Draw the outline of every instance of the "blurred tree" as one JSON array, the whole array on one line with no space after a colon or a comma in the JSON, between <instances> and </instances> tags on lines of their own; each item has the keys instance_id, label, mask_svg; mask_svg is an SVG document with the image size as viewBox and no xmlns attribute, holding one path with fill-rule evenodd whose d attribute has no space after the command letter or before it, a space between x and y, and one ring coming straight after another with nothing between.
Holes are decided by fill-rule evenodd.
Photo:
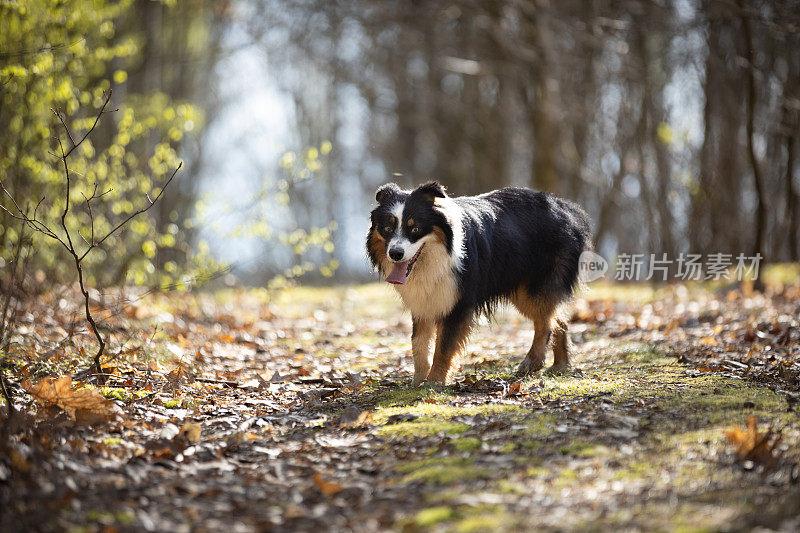
<instances>
[{"instance_id":1,"label":"blurred tree","mask_svg":"<svg viewBox=\"0 0 800 533\"><path fill-rule=\"evenodd\" d=\"M444 1L398 3L387 0L344 2L302 1L258 3L247 29L266 49L284 89L294 96L300 134L308 145L319 132L334 140L357 120L368 134L361 153L336 153L330 162L331 176L348 175L354 159L367 169L356 175L366 200L377 183L393 178L405 185L433 177L442 181L455 193L476 193L507 184L522 184L567 195L585 204L595 216L601 250L653 252L759 252L774 260L798 257L797 117L800 58L800 9L790 0L771 2L705 0L699 3L672 1L656 3L639 0L520 0L504 2ZM366 111L343 119L340 110L354 101Z\"/></svg>"},{"instance_id":2,"label":"blurred tree","mask_svg":"<svg viewBox=\"0 0 800 533\"><path fill-rule=\"evenodd\" d=\"M75 167L88 180L115 186L110 199L118 215L131 210L131 200L160 178L179 152L187 164L157 211L113 244L115 252L103 273L111 281L167 282L179 275L193 249L202 250L193 226L198 187L195 177L207 162L200 131L222 108L214 92L215 67L232 49L230 36L242 30L265 52L272 78L289 97L296 120L296 163L306 164L306 149L336 146L313 172L313 185L288 180L291 197L286 220L310 234L338 219L343 230L330 235L337 252L346 248L359 219L355 208L370 200L375 186L392 178L405 186L425 179L438 178L455 194L477 193L507 184L526 185L565 195L587 206L595 222L601 252L760 252L773 261L800 257L800 186L797 175L800 98L800 9L790 0L770 2L602 0L520 0L497 2L466 0L395 1L249 0L142 0L58 2L0 3L0 177L18 197L55 199L43 207L56 214L59 202L50 192L57 179L50 150L51 107L89 113L105 89L113 87L120 108ZM14 227L0 216L0 246L14 241ZM47 250L40 264L55 273L60 256ZM291 269L307 260L293 257Z\"/></svg>"},{"instance_id":3,"label":"blurred tree","mask_svg":"<svg viewBox=\"0 0 800 533\"><path fill-rule=\"evenodd\" d=\"M208 91L209 64L215 58L214 9L191 10L174 2L153 2L77 0L69 3L44 0L0 3L0 178L15 197L35 204L41 196L48 199L39 208L40 217L56 217L62 208L61 187L62 178L57 159L48 154L53 148L50 130L57 121L51 108L76 118L70 126L78 133L87 130L104 91L114 87L117 112L100 124L99 133L81 147L81 157L72 163L77 177L71 200L78 203L97 186L108 193L103 199L111 206L109 213L94 213L97 232L108 230L115 219L135 210L138 201L175 168L179 148L191 163L154 216L137 220L125 234L112 237L92 261L104 264L100 274L109 282L162 283L174 281L188 266L190 235L185 234L185 221L191 214L194 193L192 175L199 160L196 134L203 125L204 111L188 100L204 102L202 91ZM44 242L31 267L44 269L52 278L58 278L64 253ZM0 249L4 255L15 236L15 226L7 216L0 214ZM161 13L163 25L151 31L152 12ZM164 80L152 73L165 72Z\"/></svg>"}]
</instances>

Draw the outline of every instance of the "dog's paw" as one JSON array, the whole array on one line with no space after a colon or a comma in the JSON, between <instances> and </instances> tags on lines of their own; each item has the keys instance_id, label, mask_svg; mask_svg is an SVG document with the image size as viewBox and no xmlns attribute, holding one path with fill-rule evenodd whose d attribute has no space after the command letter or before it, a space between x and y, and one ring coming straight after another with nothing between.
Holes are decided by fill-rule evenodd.
<instances>
[{"instance_id":1,"label":"dog's paw","mask_svg":"<svg viewBox=\"0 0 800 533\"><path fill-rule=\"evenodd\" d=\"M415 374L412 380L412 386L417 387L423 384L426 380L427 376L427 371L424 375L422 374Z\"/></svg>"},{"instance_id":2,"label":"dog's paw","mask_svg":"<svg viewBox=\"0 0 800 533\"><path fill-rule=\"evenodd\" d=\"M534 372L538 371L544 367L544 359L533 359L526 356L526 357L519 366L516 372L516 376L523 377Z\"/></svg>"},{"instance_id":3,"label":"dog's paw","mask_svg":"<svg viewBox=\"0 0 800 533\"><path fill-rule=\"evenodd\" d=\"M425 380L420 386L421 389L426 389L435 392L443 392L447 389L448 385L440 382L434 382L429 380Z\"/></svg>"},{"instance_id":4,"label":"dog's paw","mask_svg":"<svg viewBox=\"0 0 800 533\"><path fill-rule=\"evenodd\" d=\"M558 376L571 375L576 377L580 377L584 374L582 372L579 368L574 367L570 364L554 364L546 370L545 374L549 376Z\"/></svg>"},{"instance_id":5,"label":"dog's paw","mask_svg":"<svg viewBox=\"0 0 800 533\"><path fill-rule=\"evenodd\" d=\"M448 385L450 380L450 372L439 370L434 368L427 377L426 382L432 384L444 385Z\"/></svg>"}]
</instances>

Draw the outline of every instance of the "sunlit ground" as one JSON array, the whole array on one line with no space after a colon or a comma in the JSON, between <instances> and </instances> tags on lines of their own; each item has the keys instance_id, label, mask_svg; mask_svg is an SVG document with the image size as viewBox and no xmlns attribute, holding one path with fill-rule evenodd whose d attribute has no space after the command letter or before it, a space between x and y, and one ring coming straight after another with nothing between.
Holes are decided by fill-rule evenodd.
<instances>
[{"instance_id":1,"label":"sunlit ground","mask_svg":"<svg viewBox=\"0 0 800 533\"><path fill-rule=\"evenodd\" d=\"M799 433L792 405L797 368L798 326L795 312L800 296L789 267L771 275L766 294L724 283L668 286L592 284L576 299L571 327L576 372L558 377L535 375L518 382L512 373L532 341L532 326L509 308L477 324L452 387L411 387L410 320L390 286L384 283L323 288L297 287L278 293L235 289L212 294L165 293L130 304L111 323L142 348L118 356L106 367L112 376L102 393L122 407L121 420L92 429L48 429L65 438L63 448L49 434L50 452L25 455L38 446L35 436L19 452L30 469L15 482L21 513L40 496L40 476L56 480L56 494L72 483L83 487L64 504L53 499L51 526L154 524L173 530L201 523L251 530L267 528L314 529L483 531L490 530L693 530L748 529L755 526L793 528L799 494L795 481ZM26 325L26 340L42 335L37 347L14 353L14 380L85 364L92 338L78 335L63 356L45 356L53 351L42 321ZM747 425L749 416L757 416L757 436L771 428L782 431L782 441L766 456L750 460L740 457L724 431ZM202 431L191 443L169 432L199 422ZM72 449L66 444L78 430L89 446ZM19 397L22 411L38 411L29 399Z\"/></svg>"}]
</instances>

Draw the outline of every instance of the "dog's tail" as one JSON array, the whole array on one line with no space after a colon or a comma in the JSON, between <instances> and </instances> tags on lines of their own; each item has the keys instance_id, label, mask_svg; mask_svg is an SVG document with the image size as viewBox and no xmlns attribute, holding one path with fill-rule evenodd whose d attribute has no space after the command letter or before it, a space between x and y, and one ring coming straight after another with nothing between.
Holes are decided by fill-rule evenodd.
<instances>
[{"instance_id":1,"label":"dog's tail","mask_svg":"<svg viewBox=\"0 0 800 533\"><path fill-rule=\"evenodd\" d=\"M593 243L591 227L589 216L578 204L564 200L565 208L571 218L569 244L557 258L559 272L563 275L562 282L566 291L567 300L571 299L574 294L583 284L580 278L580 265L581 257L584 252L593 252L595 248Z\"/></svg>"}]
</instances>

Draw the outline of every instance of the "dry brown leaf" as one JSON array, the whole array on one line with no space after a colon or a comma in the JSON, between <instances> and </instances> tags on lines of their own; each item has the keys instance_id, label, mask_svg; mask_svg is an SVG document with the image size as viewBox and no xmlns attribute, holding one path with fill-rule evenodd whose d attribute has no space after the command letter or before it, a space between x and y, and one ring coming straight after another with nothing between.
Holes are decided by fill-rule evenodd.
<instances>
[{"instance_id":1,"label":"dry brown leaf","mask_svg":"<svg viewBox=\"0 0 800 533\"><path fill-rule=\"evenodd\" d=\"M90 425L108 421L114 418L120 410L114 403L107 399L97 389L79 388L73 388L72 378L66 375L59 378L47 377L34 384L27 380L22 383L23 387L38 401L46 406L55 405L61 408L77 423Z\"/></svg>"},{"instance_id":2,"label":"dry brown leaf","mask_svg":"<svg viewBox=\"0 0 800 533\"><path fill-rule=\"evenodd\" d=\"M180 427L179 435L184 436L189 442L194 443L199 441L202 431L202 425L198 422L186 422Z\"/></svg>"},{"instance_id":3,"label":"dry brown leaf","mask_svg":"<svg viewBox=\"0 0 800 533\"><path fill-rule=\"evenodd\" d=\"M337 494L345 488L343 486L335 482L328 481L323 479L321 473L316 472L313 477L313 482L318 489L324 494L328 496L332 496Z\"/></svg>"},{"instance_id":4,"label":"dry brown leaf","mask_svg":"<svg viewBox=\"0 0 800 533\"><path fill-rule=\"evenodd\" d=\"M342 415L340 425L343 427L354 428L372 424L373 422L373 413L368 410L363 410L357 407L352 406L345 409Z\"/></svg>"},{"instance_id":5,"label":"dry brown leaf","mask_svg":"<svg viewBox=\"0 0 800 533\"><path fill-rule=\"evenodd\" d=\"M759 433L757 429L757 417L751 415L748 419L748 425L746 429L735 426L723 432L734 446L737 456L743 460L747 460L766 465L774 463L777 458L776 449L781 439L781 434L775 435L772 429L768 429L763 433Z\"/></svg>"},{"instance_id":6,"label":"dry brown leaf","mask_svg":"<svg viewBox=\"0 0 800 533\"><path fill-rule=\"evenodd\" d=\"M715 346L719 343L718 342L713 336L705 336L707 337L702 337L699 341L700 344L708 346Z\"/></svg>"},{"instance_id":7,"label":"dry brown leaf","mask_svg":"<svg viewBox=\"0 0 800 533\"><path fill-rule=\"evenodd\" d=\"M190 383L194 381L193 376L187 372L185 368L181 365L178 365L171 371L166 375L167 380L174 386L186 383Z\"/></svg>"},{"instance_id":8,"label":"dry brown leaf","mask_svg":"<svg viewBox=\"0 0 800 533\"><path fill-rule=\"evenodd\" d=\"M521 380L517 380L509 385L507 395L511 396L519 394L521 391L522 386L522 382Z\"/></svg>"},{"instance_id":9,"label":"dry brown leaf","mask_svg":"<svg viewBox=\"0 0 800 533\"><path fill-rule=\"evenodd\" d=\"M8 451L8 455L10 462L11 467L16 471L23 473L29 472L31 468L29 461L17 450L12 447Z\"/></svg>"}]
</instances>

